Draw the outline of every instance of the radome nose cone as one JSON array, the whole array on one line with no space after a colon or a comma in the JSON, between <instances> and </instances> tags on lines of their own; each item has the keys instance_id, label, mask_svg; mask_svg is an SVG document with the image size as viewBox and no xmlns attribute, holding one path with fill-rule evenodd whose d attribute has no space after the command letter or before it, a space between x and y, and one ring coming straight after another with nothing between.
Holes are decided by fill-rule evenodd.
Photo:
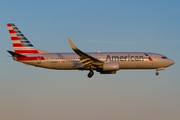
<instances>
[{"instance_id":1,"label":"radome nose cone","mask_svg":"<svg viewBox=\"0 0 180 120\"><path fill-rule=\"evenodd\" d=\"M175 62L172 60L169 61L170 65L173 65Z\"/></svg>"}]
</instances>

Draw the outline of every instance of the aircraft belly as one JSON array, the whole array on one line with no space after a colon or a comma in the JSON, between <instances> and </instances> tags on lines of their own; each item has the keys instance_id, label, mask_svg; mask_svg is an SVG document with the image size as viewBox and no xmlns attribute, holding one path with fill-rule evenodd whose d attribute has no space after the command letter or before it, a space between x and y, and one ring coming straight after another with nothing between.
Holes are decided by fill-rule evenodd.
<instances>
[{"instance_id":1,"label":"aircraft belly","mask_svg":"<svg viewBox=\"0 0 180 120\"><path fill-rule=\"evenodd\" d=\"M48 61L41 61L40 63L35 60L36 61L20 61L23 63L27 65L32 65L37 67L50 68L52 67L46 62Z\"/></svg>"},{"instance_id":2,"label":"aircraft belly","mask_svg":"<svg viewBox=\"0 0 180 120\"><path fill-rule=\"evenodd\" d=\"M31 61L33 60L29 61L18 61L21 62L27 65L33 65L33 66L46 68L53 69L67 69L71 70L75 69L82 68L81 64L79 64L79 61L49 61L45 60L40 62L38 62L35 60Z\"/></svg>"},{"instance_id":3,"label":"aircraft belly","mask_svg":"<svg viewBox=\"0 0 180 120\"><path fill-rule=\"evenodd\" d=\"M79 68L79 64L78 61L74 62L75 61L48 61L48 62L50 65L52 69L75 69Z\"/></svg>"},{"instance_id":4,"label":"aircraft belly","mask_svg":"<svg viewBox=\"0 0 180 120\"><path fill-rule=\"evenodd\" d=\"M123 61L125 62L120 62L120 69L152 69L156 68L153 66L153 62L146 62L142 61L144 62L140 61Z\"/></svg>"}]
</instances>

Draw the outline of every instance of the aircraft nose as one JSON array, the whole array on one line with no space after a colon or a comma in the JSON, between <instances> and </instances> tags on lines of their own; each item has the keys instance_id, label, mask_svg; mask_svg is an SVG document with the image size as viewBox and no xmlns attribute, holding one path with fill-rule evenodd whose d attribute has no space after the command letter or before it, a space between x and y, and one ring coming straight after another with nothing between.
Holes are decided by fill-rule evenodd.
<instances>
[{"instance_id":1,"label":"aircraft nose","mask_svg":"<svg viewBox=\"0 0 180 120\"><path fill-rule=\"evenodd\" d=\"M173 60L169 60L169 64L172 65L175 63Z\"/></svg>"}]
</instances>

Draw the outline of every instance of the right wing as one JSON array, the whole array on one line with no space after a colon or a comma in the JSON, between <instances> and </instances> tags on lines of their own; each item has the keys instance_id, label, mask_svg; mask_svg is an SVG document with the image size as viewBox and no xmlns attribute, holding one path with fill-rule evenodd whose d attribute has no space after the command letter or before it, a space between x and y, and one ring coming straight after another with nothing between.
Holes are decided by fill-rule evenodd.
<instances>
[{"instance_id":1,"label":"right wing","mask_svg":"<svg viewBox=\"0 0 180 120\"><path fill-rule=\"evenodd\" d=\"M96 66L103 65L103 61L101 61L83 52L76 47L70 38L68 38L70 45L73 51L80 56L80 62L78 63L83 63L83 66Z\"/></svg>"}]
</instances>

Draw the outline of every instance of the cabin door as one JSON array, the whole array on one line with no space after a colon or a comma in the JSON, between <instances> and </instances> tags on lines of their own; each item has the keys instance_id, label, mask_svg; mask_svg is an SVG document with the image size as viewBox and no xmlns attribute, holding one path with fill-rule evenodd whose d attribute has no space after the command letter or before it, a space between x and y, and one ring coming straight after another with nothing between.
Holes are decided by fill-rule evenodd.
<instances>
[{"instance_id":1,"label":"cabin door","mask_svg":"<svg viewBox=\"0 0 180 120\"><path fill-rule=\"evenodd\" d=\"M38 56L37 59L37 64L41 64L41 56Z\"/></svg>"}]
</instances>

